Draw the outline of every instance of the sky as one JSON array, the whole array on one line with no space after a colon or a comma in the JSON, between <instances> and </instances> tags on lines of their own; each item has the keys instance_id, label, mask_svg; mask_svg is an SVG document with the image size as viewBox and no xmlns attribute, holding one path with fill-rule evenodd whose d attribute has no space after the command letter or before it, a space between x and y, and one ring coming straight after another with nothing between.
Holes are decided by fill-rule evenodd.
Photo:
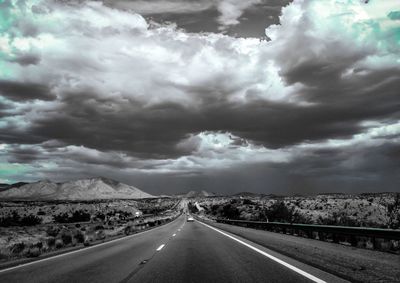
<instances>
[{"instance_id":1,"label":"sky","mask_svg":"<svg viewBox=\"0 0 400 283\"><path fill-rule=\"evenodd\" d=\"M400 6L398 0L286 0L104 0L100 1L74 0L0 0L0 183L47 179L59 181L98 176L112 178L135 186L152 194L171 194L200 189L225 195L245 191L269 194L313 194L331 192L355 193L368 192L400 191Z\"/></svg>"}]
</instances>

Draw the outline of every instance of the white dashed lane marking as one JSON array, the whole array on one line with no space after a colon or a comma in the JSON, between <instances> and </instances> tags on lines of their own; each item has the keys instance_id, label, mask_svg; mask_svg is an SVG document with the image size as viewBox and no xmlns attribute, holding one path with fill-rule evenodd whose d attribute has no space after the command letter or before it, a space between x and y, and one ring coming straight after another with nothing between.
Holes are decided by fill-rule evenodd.
<instances>
[{"instance_id":1,"label":"white dashed lane marking","mask_svg":"<svg viewBox=\"0 0 400 283\"><path fill-rule=\"evenodd\" d=\"M163 244L159 246L156 251L159 251L164 248L165 244Z\"/></svg>"}]
</instances>

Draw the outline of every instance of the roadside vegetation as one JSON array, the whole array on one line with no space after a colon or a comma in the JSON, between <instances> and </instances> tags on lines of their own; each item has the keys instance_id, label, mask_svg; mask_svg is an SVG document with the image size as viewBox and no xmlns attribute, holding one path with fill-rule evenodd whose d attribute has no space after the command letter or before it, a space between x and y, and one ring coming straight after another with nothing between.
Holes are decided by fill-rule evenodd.
<instances>
[{"instance_id":1,"label":"roadside vegetation","mask_svg":"<svg viewBox=\"0 0 400 283\"><path fill-rule=\"evenodd\" d=\"M195 199L204 214L211 218L222 218L236 220L261 221L291 223L347 226L400 229L400 193L388 193L384 194L364 194L355 196L351 195L322 195L314 197L282 197L256 196L243 198L239 196L228 198L224 197ZM198 212L193 200L193 212Z\"/></svg>"},{"instance_id":2,"label":"roadside vegetation","mask_svg":"<svg viewBox=\"0 0 400 283\"><path fill-rule=\"evenodd\" d=\"M302 224L307 224L341 226L395 229L400 229L400 193L385 193L383 194L341 195L321 195L314 197L304 197L248 196L244 197L240 196L228 198L224 197L212 198L193 199L189 207L192 213L196 213L210 219L221 219ZM376 237L369 237L361 235L346 235L306 230L286 226L272 225L268 229L275 232L294 235L302 237L343 244L361 248L374 249L382 251L400 253L400 241L395 239L387 239ZM240 225L261 228L255 224L236 223Z\"/></svg>"},{"instance_id":3,"label":"roadside vegetation","mask_svg":"<svg viewBox=\"0 0 400 283\"><path fill-rule=\"evenodd\" d=\"M48 202L0 202L0 263L13 259L37 257L42 254L79 246L88 246L98 241L102 241L109 238L125 235L163 223L177 213L175 206L178 200L174 199L146 199L144 200L118 200L71 202L52 201Z\"/></svg>"}]
</instances>

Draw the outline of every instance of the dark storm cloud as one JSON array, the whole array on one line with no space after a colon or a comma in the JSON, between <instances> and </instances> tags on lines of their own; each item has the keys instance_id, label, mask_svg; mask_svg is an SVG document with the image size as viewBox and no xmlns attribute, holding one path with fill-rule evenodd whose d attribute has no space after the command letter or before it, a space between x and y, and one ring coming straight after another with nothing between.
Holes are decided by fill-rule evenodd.
<instances>
[{"instance_id":1,"label":"dark storm cloud","mask_svg":"<svg viewBox=\"0 0 400 283\"><path fill-rule=\"evenodd\" d=\"M328 149L323 152L310 150L302 153L301 157L296 158L293 162L274 164L269 163L241 164L229 168L176 173L157 173L127 172L117 168L85 166L60 168L55 170L46 170L46 175L56 180L67 180L81 177L94 176L105 176L117 179L136 186L152 194L160 194L168 192L169 194L186 192L192 190L205 190L219 194L228 195L245 191L282 195L330 193L334 192L353 193L397 191L400 178L399 159L388 158L387 154L400 151L398 145L389 144L376 147L375 146L359 149L350 148L344 149ZM355 160L349 162L349 156ZM352 162L354 167L348 167Z\"/></svg>"},{"instance_id":2,"label":"dark storm cloud","mask_svg":"<svg viewBox=\"0 0 400 283\"><path fill-rule=\"evenodd\" d=\"M37 65L40 61L40 56L33 54L23 54L11 60L11 62L15 62L23 66L33 65Z\"/></svg>"},{"instance_id":3,"label":"dark storm cloud","mask_svg":"<svg viewBox=\"0 0 400 283\"><path fill-rule=\"evenodd\" d=\"M347 84L334 91L320 87L318 93L310 91L318 104L310 106L260 101L249 102L245 104L235 104L213 96L206 98L201 107L193 111L178 104L168 103L147 107L136 101L115 105L107 109L107 104L117 103L112 101L96 100L96 93L73 96L69 94L60 107L48 112L46 116L31 121L32 125L25 136L21 136L19 143L27 143L33 139L43 141L55 139L67 144L80 145L100 150L117 150L129 152L138 156L157 158L175 157L186 153L175 146L189 134L207 131L226 131L270 148L281 148L305 142L313 142L336 138L347 138L366 129L359 124L364 120L389 119L395 120L400 112L396 89L400 88L400 76L385 83L388 74L375 75L383 79L377 81L369 77L357 83L366 87L357 89L357 84L352 89ZM378 87L374 91L380 95L370 95L369 89L374 86ZM338 88L341 82L337 82Z\"/></svg>"},{"instance_id":4,"label":"dark storm cloud","mask_svg":"<svg viewBox=\"0 0 400 283\"><path fill-rule=\"evenodd\" d=\"M227 97L212 93L208 87L200 88L185 87L182 91L200 94L201 107L195 110L176 103L162 103L149 107L134 99L123 103L111 98L106 99L94 92L66 93L59 106L47 111L45 116L32 119L30 127L22 132L18 127L12 127L2 133L0 137L3 142L26 144L51 140L58 140L65 144L80 145L93 149L109 151L113 150L125 152L143 158L172 158L191 153L186 149L175 146L189 134L207 131L218 131L229 132L269 148L282 148L305 142L314 142L338 138L348 138L366 129L360 123L366 120L390 119L394 121L399 118L399 104L396 90L400 88L400 72L396 69L372 72L360 78L352 79L341 79L339 75L323 77L319 81L313 80L311 85L309 78L301 75L296 78L296 82L300 82L313 87L306 89L309 100L318 104L307 106L257 100L238 104L227 101ZM308 73L314 73L321 68L317 65L315 70L307 66ZM346 67L341 70L335 72L342 73Z\"/></svg>"},{"instance_id":5,"label":"dark storm cloud","mask_svg":"<svg viewBox=\"0 0 400 283\"><path fill-rule=\"evenodd\" d=\"M333 149L327 154L322 154L317 151L310 151L292 162L287 166L290 168L281 168L288 172L292 172L292 174L312 181L320 191L322 187L327 192L334 192L338 191L359 193L368 191L375 192L394 191L398 190L398 184L400 180L400 166L399 159L395 157L398 152L399 146L396 142L386 142L381 144L364 147L351 146ZM395 153L395 155L390 154Z\"/></svg>"},{"instance_id":6,"label":"dark storm cloud","mask_svg":"<svg viewBox=\"0 0 400 283\"><path fill-rule=\"evenodd\" d=\"M55 99L55 96L51 93L51 89L48 85L36 83L26 82L22 82L6 80L0 80L0 95L1 95L11 100L18 101L34 100L35 99L49 101Z\"/></svg>"},{"instance_id":7,"label":"dark storm cloud","mask_svg":"<svg viewBox=\"0 0 400 283\"><path fill-rule=\"evenodd\" d=\"M16 145L11 147L12 148L7 151L10 155L8 161L12 163L20 163L25 164L30 163L45 157L41 155L41 150L37 147L29 147Z\"/></svg>"}]
</instances>

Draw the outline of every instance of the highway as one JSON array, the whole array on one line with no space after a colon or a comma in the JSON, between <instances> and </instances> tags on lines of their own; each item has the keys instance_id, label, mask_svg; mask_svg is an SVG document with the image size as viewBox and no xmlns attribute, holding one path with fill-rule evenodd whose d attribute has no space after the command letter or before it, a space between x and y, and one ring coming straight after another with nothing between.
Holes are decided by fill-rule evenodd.
<instances>
[{"instance_id":1,"label":"highway","mask_svg":"<svg viewBox=\"0 0 400 283\"><path fill-rule=\"evenodd\" d=\"M278 254L239 237L199 222L186 222L186 215L182 215L173 222L151 230L88 248L0 271L0 282L108 282L239 282L347 282L330 274Z\"/></svg>"}]
</instances>

